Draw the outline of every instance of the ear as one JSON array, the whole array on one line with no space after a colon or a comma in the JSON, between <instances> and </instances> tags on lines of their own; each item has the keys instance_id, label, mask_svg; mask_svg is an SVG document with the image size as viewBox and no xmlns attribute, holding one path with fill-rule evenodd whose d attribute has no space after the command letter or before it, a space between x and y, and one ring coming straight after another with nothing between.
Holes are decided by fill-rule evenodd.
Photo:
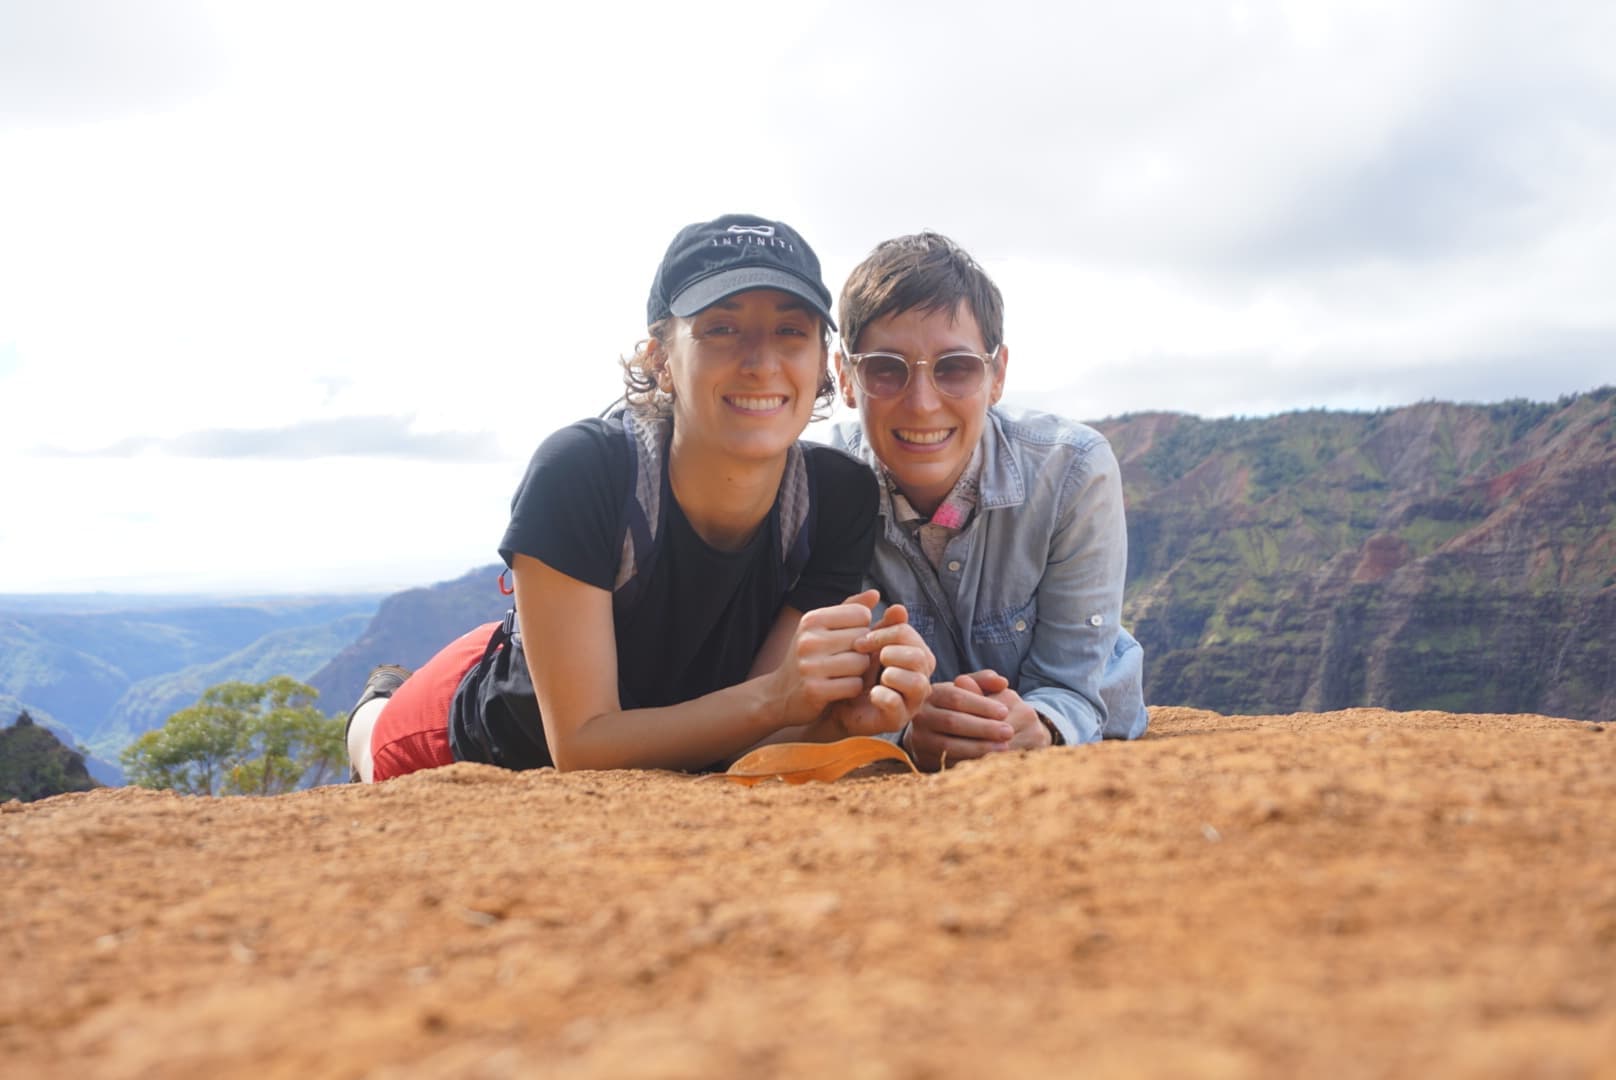
<instances>
[{"instance_id":1,"label":"ear","mask_svg":"<svg viewBox=\"0 0 1616 1080\"><path fill-rule=\"evenodd\" d=\"M648 339L646 346L646 357L650 367L653 372L658 388L664 392L672 391L672 376L668 369L669 355L667 351L654 336Z\"/></svg>"},{"instance_id":2,"label":"ear","mask_svg":"<svg viewBox=\"0 0 1616 1080\"><path fill-rule=\"evenodd\" d=\"M852 380L850 367L844 366L844 353L839 349L835 354L835 364L838 383L843 401L848 407L857 409L858 405Z\"/></svg>"},{"instance_id":3,"label":"ear","mask_svg":"<svg viewBox=\"0 0 1616 1080\"><path fill-rule=\"evenodd\" d=\"M997 404L1002 396L1005 383L1009 359L1009 351L1007 346L1001 345L998 351L998 356L995 365L995 372L991 387L990 404Z\"/></svg>"}]
</instances>

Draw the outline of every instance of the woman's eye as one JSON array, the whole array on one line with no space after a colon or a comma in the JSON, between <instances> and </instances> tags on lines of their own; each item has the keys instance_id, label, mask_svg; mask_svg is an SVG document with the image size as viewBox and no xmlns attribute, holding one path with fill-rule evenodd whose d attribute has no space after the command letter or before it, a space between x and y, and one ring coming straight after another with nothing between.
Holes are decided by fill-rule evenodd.
<instances>
[{"instance_id":1,"label":"woman's eye","mask_svg":"<svg viewBox=\"0 0 1616 1080\"><path fill-rule=\"evenodd\" d=\"M719 336L732 334L737 332L733 326L725 324L715 324L704 329L701 332L703 336Z\"/></svg>"}]
</instances>

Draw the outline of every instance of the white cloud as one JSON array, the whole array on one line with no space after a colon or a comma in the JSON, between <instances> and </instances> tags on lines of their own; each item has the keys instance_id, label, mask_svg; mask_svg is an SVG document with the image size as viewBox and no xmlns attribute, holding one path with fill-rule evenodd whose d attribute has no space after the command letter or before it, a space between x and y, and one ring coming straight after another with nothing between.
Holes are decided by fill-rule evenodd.
<instances>
[{"instance_id":1,"label":"white cloud","mask_svg":"<svg viewBox=\"0 0 1616 1080\"><path fill-rule=\"evenodd\" d=\"M455 577L471 567L494 562L521 464L460 465L339 458L305 462L213 461L139 458L120 459L31 458L24 470L0 476L0 504L8 509L0 524L0 546L8 561L2 591L74 591L82 589L145 591L276 591L399 588Z\"/></svg>"}]
</instances>

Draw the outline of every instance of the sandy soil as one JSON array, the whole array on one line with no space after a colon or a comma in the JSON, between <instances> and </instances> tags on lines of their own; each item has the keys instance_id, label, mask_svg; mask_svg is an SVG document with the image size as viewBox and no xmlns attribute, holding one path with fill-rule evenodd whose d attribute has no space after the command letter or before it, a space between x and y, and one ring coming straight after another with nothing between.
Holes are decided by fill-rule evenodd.
<instances>
[{"instance_id":1,"label":"sandy soil","mask_svg":"<svg viewBox=\"0 0 1616 1080\"><path fill-rule=\"evenodd\" d=\"M340 786L271 799L200 799L119 789L0 807L0 1073L7 1077L829 1075L1616 1076L1616 729L1538 717L1374 712L1242 718L1161 707L1147 740L995 758L933 777L886 775L795 787L654 774L513 774L465 764L371 788Z\"/></svg>"}]
</instances>

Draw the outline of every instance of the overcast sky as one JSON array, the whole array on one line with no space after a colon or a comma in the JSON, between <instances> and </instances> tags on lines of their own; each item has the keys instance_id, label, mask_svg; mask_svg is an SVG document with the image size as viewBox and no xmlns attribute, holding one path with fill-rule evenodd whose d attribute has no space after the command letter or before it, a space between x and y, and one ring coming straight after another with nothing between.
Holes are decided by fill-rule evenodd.
<instances>
[{"instance_id":1,"label":"overcast sky","mask_svg":"<svg viewBox=\"0 0 1616 1080\"><path fill-rule=\"evenodd\" d=\"M1045 3L549 4L0 0L0 591L372 589L425 584L494 560L511 493L531 450L551 429L607 406L620 387L615 360L643 334L644 293L665 244L682 224L737 210L787 219L818 248L832 290L877 240L927 227L948 233L978 256L1006 293L1010 400L1091 420L1143 409L1251 416L1314 406L1360 409L1442 400L1549 399L1616 381L1616 3L1587 1Z\"/></svg>"}]
</instances>

